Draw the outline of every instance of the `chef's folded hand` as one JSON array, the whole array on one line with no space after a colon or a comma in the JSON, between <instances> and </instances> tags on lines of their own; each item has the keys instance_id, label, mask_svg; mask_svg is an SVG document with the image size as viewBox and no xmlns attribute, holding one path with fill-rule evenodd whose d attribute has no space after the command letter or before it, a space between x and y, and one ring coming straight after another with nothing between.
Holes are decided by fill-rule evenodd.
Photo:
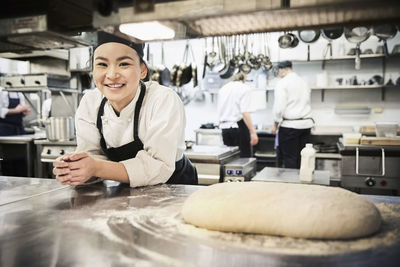
<instances>
[{"instance_id":1,"label":"chef's folded hand","mask_svg":"<svg viewBox=\"0 0 400 267\"><path fill-rule=\"evenodd\" d=\"M85 152L79 152L77 153L71 153L61 157L57 158L55 162L53 163L54 167L53 172L56 176L57 181L61 182L62 184L66 184L74 186L82 184L91 178L95 173L95 159Z\"/></svg>"}]
</instances>

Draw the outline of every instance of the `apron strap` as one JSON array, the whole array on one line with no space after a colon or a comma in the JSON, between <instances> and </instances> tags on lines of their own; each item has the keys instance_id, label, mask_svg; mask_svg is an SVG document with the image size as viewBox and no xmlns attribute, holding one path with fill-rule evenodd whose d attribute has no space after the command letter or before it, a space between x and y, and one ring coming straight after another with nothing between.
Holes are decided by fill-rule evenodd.
<instances>
[{"instance_id":1,"label":"apron strap","mask_svg":"<svg viewBox=\"0 0 400 267\"><path fill-rule=\"evenodd\" d=\"M144 97L146 89L146 88L145 84L141 81L140 80L141 88L140 94L135 107L134 120L134 140L139 140L138 131L138 127L139 115L142 104Z\"/></svg>"},{"instance_id":2,"label":"apron strap","mask_svg":"<svg viewBox=\"0 0 400 267\"><path fill-rule=\"evenodd\" d=\"M140 140L138 134L138 125L139 115L146 89L146 88L145 84L141 81L140 80L141 88L140 94L135 107L134 118L134 125L133 123L134 131L134 140ZM98 113L96 125L99 131L100 135L100 144L103 149L107 149L107 148L104 136L102 130L102 121L101 117L104 113L104 108L106 101L107 103L107 99L108 98L104 97L101 102Z\"/></svg>"}]
</instances>

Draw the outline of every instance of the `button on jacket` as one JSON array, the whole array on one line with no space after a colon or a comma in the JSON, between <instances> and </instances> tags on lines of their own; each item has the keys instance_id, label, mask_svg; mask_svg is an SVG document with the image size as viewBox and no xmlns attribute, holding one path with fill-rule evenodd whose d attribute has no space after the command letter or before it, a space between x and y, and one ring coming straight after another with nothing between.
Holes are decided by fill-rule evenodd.
<instances>
[{"instance_id":1,"label":"button on jacket","mask_svg":"<svg viewBox=\"0 0 400 267\"><path fill-rule=\"evenodd\" d=\"M185 149L184 134L186 121L184 107L180 99L174 91L153 82L147 82L145 95L139 116L138 135L144 145L144 149L138 152L135 158L128 159L120 162L126 167L131 187L159 184L167 181L175 170L175 162L182 158ZM77 146L77 152L85 151L98 158L107 159L100 147L100 136L96 124L97 115L103 95L97 88L86 93L82 99L76 114ZM120 112L120 116L116 115L111 105L107 102L104 107L104 113L102 117L103 133L107 147L119 147L133 141L133 121L134 111L140 92L139 88L133 100Z\"/></svg>"},{"instance_id":2,"label":"button on jacket","mask_svg":"<svg viewBox=\"0 0 400 267\"><path fill-rule=\"evenodd\" d=\"M302 129L313 128L313 121L310 119L306 119L302 120L302 118L311 118L311 109L310 100L311 90L302 78L294 72L290 72L278 82L274 92L274 99L273 114L275 122L281 122L280 126L289 128Z\"/></svg>"}]
</instances>

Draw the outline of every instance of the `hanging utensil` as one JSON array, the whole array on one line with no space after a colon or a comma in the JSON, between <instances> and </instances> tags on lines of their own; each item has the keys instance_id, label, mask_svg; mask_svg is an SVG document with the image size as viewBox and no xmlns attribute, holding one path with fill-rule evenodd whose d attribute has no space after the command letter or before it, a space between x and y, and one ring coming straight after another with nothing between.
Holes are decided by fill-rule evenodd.
<instances>
[{"instance_id":1,"label":"hanging utensil","mask_svg":"<svg viewBox=\"0 0 400 267\"><path fill-rule=\"evenodd\" d=\"M395 25L391 24L383 24L385 25L381 25L375 26L373 27L373 31L374 35L378 37L380 41L383 41L383 49L385 56L388 56L389 54L387 46L387 40L392 38L396 35L397 31L397 29Z\"/></svg>"},{"instance_id":2,"label":"hanging utensil","mask_svg":"<svg viewBox=\"0 0 400 267\"><path fill-rule=\"evenodd\" d=\"M198 84L197 71L197 67L196 63L195 58L192 47L189 42L189 44L190 52L192 57L192 61L191 65L192 69L192 75L191 79L193 80L193 87L196 87Z\"/></svg>"},{"instance_id":3,"label":"hanging utensil","mask_svg":"<svg viewBox=\"0 0 400 267\"><path fill-rule=\"evenodd\" d=\"M202 77L204 79L206 73L207 65L208 56L207 47L207 38L203 39L205 40L205 53L203 66Z\"/></svg>"},{"instance_id":4,"label":"hanging utensil","mask_svg":"<svg viewBox=\"0 0 400 267\"><path fill-rule=\"evenodd\" d=\"M319 39L320 35L320 31L318 30L300 30L302 31L298 31L298 35L301 41L302 41L305 43L307 43L307 61L310 61L310 44L313 43Z\"/></svg>"},{"instance_id":5,"label":"hanging utensil","mask_svg":"<svg viewBox=\"0 0 400 267\"><path fill-rule=\"evenodd\" d=\"M170 84L171 77L170 76L170 72L168 68L167 68L165 64L164 53L164 42L162 42L161 45L161 50L162 64L159 69L159 76L160 84L164 85L165 86L169 86Z\"/></svg>"},{"instance_id":6,"label":"hanging utensil","mask_svg":"<svg viewBox=\"0 0 400 267\"><path fill-rule=\"evenodd\" d=\"M250 73L252 68L251 67L247 62L250 56L250 54L248 50L248 35L246 38L246 41L244 45L244 58L243 63L239 65L239 69L242 73L246 74Z\"/></svg>"},{"instance_id":7,"label":"hanging utensil","mask_svg":"<svg viewBox=\"0 0 400 267\"><path fill-rule=\"evenodd\" d=\"M323 71L325 69L326 59L327 53L329 49L330 55L331 58L333 54L332 51L332 41L337 39L341 37L343 33L343 28L325 28L327 29L322 29L321 32L322 36L328 41L327 47L325 49L323 55L322 67Z\"/></svg>"},{"instance_id":8,"label":"hanging utensil","mask_svg":"<svg viewBox=\"0 0 400 267\"><path fill-rule=\"evenodd\" d=\"M283 49L290 48L292 44L293 38L293 36L287 33L284 33L284 35L280 36L278 40L279 46L279 47Z\"/></svg>"},{"instance_id":9,"label":"hanging utensil","mask_svg":"<svg viewBox=\"0 0 400 267\"><path fill-rule=\"evenodd\" d=\"M355 27L351 28L344 28L344 31L345 37L349 42L354 43L356 44L356 48L355 69L358 70L361 68L361 61L360 56L361 52L360 48L360 44L369 38L371 34L371 29L367 27Z\"/></svg>"},{"instance_id":10,"label":"hanging utensil","mask_svg":"<svg viewBox=\"0 0 400 267\"><path fill-rule=\"evenodd\" d=\"M220 78L225 79L229 78L234 74L235 70L239 64L237 59L235 55L235 52L237 44L236 45L237 36L234 36L231 40L232 43L233 41L233 45L231 51L231 59L229 60L229 64L228 68L225 72L220 74Z\"/></svg>"}]
</instances>

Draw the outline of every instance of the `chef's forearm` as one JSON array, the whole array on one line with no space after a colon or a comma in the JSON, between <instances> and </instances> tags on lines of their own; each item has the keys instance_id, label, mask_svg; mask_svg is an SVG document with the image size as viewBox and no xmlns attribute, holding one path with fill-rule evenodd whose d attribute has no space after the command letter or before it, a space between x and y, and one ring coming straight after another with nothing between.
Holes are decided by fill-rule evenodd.
<instances>
[{"instance_id":1,"label":"chef's forearm","mask_svg":"<svg viewBox=\"0 0 400 267\"><path fill-rule=\"evenodd\" d=\"M243 119L251 134L257 133L256 132L256 131L252 123L251 116L249 112L244 112L243 114L242 112L243 118Z\"/></svg>"},{"instance_id":2,"label":"chef's forearm","mask_svg":"<svg viewBox=\"0 0 400 267\"><path fill-rule=\"evenodd\" d=\"M122 163L98 159L96 159L95 168L95 176L102 178L107 179L113 180L126 183L129 183L129 177L124 165Z\"/></svg>"}]
</instances>

